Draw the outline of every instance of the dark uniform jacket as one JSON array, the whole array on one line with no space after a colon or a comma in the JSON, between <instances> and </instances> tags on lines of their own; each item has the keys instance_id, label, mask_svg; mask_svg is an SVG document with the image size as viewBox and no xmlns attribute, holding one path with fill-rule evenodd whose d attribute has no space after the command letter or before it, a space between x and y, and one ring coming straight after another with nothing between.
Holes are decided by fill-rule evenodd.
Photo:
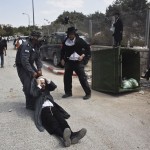
<instances>
[{"instance_id":1,"label":"dark uniform jacket","mask_svg":"<svg viewBox=\"0 0 150 150\"><path fill-rule=\"evenodd\" d=\"M7 41L4 39L0 41L0 54L3 54L4 52L4 48L8 49L7 48Z\"/></svg>"},{"instance_id":2,"label":"dark uniform jacket","mask_svg":"<svg viewBox=\"0 0 150 150\"><path fill-rule=\"evenodd\" d=\"M76 38L75 45L71 46L67 46L65 43L67 39L67 38L64 40L63 45L61 51L61 60L64 59L66 63L67 60L68 62L69 57L75 52L79 55L85 54L85 56L82 62L86 65L91 56L91 52L90 45L88 44L81 38L77 35Z\"/></svg>"},{"instance_id":3,"label":"dark uniform jacket","mask_svg":"<svg viewBox=\"0 0 150 150\"><path fill-rule=\"evenodd\" d=\"M35 124L39 131L42 132L44 131L44 127L42 125L41 116L42 106L45 100L49 100L54 106L55 107L59 110L61 114L64 118L64 119L68 119L70 116L63 108L56 103L54 102L53 98L50 94L50 91L56 90L55 89L57 86L51 81L48 85L46 82L46 87L44 91L43 91L38 87L37 86L36 79L33 79L31 83L31 92L30 90L31 95L35 97L36 99L35 112L34 114Z\"/></svg>"},{"instance_id":4,"label":"dark uniform jacket","mask_svg":"<svg viewBox=\"0 0 150 150\"><path fill-rule=\"evenodd\" d=\"M16 66L20 67L19 66L23 67L27 72L28 72L32 75L33 73L39 71L37 70L41 70L42 66L42 63L40 57L40 53L37 47L37 49L34 49L30 43L23 43L19 48L17 52L16 59ZM36 65L36 67L34 66ZM34 64L35 62L35 65Z\"/></svg>"}]
</instances>

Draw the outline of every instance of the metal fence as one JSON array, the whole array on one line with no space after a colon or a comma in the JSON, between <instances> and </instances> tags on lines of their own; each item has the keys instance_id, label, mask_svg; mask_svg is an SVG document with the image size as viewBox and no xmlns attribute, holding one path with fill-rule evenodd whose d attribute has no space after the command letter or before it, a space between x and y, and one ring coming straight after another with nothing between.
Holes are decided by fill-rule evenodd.
<instances>
[{"instance_id":1,"label":"metal fence","mask_svg":"<svg viewBox=\"0 0 150 150\"><path fill-rule=\"evenodd\" d=\"M80 32L87 36L90 39L91 43L101 45L112 45L113 43L112 31L110 31L110 28L112 24L112 16L109 17L95 20L91 19L85 19L82 21L78 22L74 22L74 24L69 24L65 25L59 24L52 24L48 26L43 26L43 34L45 35L49 35L54 32L59 31L66 31L68 27L74 25L78 30ZM129 46L127 45L134 46L144 46L148 44L147 42L149 37L148 38L149 20L149 11L146 10L142 12L139 12L138 10L131 13L130 12L121 14L121 20L122 18L124 28L123 35L122 45L125 46Z\"/></svg>"}]
</instances>

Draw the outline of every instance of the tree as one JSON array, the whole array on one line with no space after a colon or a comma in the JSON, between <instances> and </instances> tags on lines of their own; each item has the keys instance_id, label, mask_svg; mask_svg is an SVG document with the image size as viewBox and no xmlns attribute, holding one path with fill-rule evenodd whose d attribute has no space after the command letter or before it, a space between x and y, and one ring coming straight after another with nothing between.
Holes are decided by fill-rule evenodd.
<instances>
[{"instance_id":1,"label":"tree","mask_svg":"<svg viewBox=\"0 0 150 150\"><path fill-rule=\"evenodd\" d=\"M124 37L123 39L127 41L132 39L136 37L140 39L142 37L144 37L145 33L146 14L147 4L147 0L116 0L113 4L108 7L106 11L106 16L109 17L113 15L115 11L120 12L122 20L123 20L124 28Z\"/></svg>"},{"instance_id":2,"label":"tree","mask_svg":"<svg viewBox=\"0 0 150 150\"><path fill-rule=\"evenodd\" d=\"M92 20L92 24L93 28L92 31L93 29L93 34L98 33L96 32L104 31L105 30L105 26L106 22L105 21L106 19L105 14L98 12L93 13L95 14L91 14L87 16L87 17L88 20Z\"/></svg>"},{"instance_id":3,"label":"tree","mask_svg":"<svg viewBox=\"0 0 150 150\"><path fill-rule=\"evenodd\" d=\"M1 27L2 35L5 36L9 36L13 35L13 28L9 25L3 25L5 26Z\"/></svg>"},{"instance_id":4,"label":"tree","mask_svg":"<svg viewBox=\"0 0 150 150\"><path fill-rule=\"evenodd\" d=\"M58 16L58 18L53 22L56 23L65 24L65 19L66 17L69 18L68 23L71 23L69 24L74 25L78 23L79 22L83 21L85 17L86 19L86 16L81 13L75 11L73 12L64 11L63 14Z\"/></svg>"},{"instance_id":5,"label":"tree","mask_svg":"<svg viewBox=\"0 0 150 150\"><path fill-rule=\"evenodd\" d=\"M3 29L0 25L0 36L4 36L6 33L5 29L4 31Z\"/></svg>"}]
</instances>

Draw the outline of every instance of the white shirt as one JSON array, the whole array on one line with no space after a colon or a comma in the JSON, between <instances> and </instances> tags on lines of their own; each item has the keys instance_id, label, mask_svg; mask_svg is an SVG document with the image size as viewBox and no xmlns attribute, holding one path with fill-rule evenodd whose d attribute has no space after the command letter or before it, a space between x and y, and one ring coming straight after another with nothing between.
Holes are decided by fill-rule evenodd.
<instances>
[{"instance_id":1,"label":"white shirt","mask_svg":"<svg viewBox=\"0 0 150 150\"><path fill-rule=\"evenodd\" d=\"M78 60L80 56L81 55L78 55L75 51L69 58L69 60Z\"/></svg>"},{"instance_id":2,"label":"white shirt","mask_svg":"<svg viewBox=\"0 0 150 150\"><path fill-rule=\"evenodd\" d=\"M71 46L75 45L75 42L76 38L75 38L72 40L71 40L68 38L65 42L65 43L67 46Z\"/></svg>"},{"instance_id":3,"label":"white shirt","mask_svg":"<svg viewBox=\"0 0 150 150\"><path fill-rule=\"evenodd\" d=\"M47 100L43 103L42 108L47 107L53 107L54 105L48 100Z\"/></svg>"},{"instance_id":4,"label":"white shirt","mask_svg":"<svg viewBox=\"0 0 150 150\"><path fill-rule=\"evenodd\" d=\"M68 38L65 43L67 46L71 46L75 45L75 42L76 38L75 38L72 40L71 40ZM79 55L78 55L75 51L69 58L69 60L79 60L77 59L81 56Z\"/></svg>"}]
</instances>

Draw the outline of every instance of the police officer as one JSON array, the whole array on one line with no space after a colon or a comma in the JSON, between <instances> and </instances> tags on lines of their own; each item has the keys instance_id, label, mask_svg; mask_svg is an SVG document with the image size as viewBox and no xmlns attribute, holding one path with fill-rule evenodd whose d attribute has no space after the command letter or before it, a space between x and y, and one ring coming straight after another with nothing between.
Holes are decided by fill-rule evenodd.
<instances>
[{"instance_id":1,"label":"police officer","mask_svg":"<svg viewBox=\"0 0 150 150\"><path fill-rule=\"evenodd\" d=\"M80 83L83 89L84 89L85 95L83 98L85 100L90 98L91 96L91 90L88 83L86 73L85 75L84 67L88 62L88 61L91 56L91 52L89 44L86 43L83 39L79 37L77 33L76 34L77 29L74 28L76 27L69 27L67 31L66 30L67 36L67 37L64 41L61 51L61 64L65 66L64 81L64 89L65 93L62 97L62 98L66 98L72 96L72 75L74 70L78 76Z\"/></svg>"},{"instance_id":2,"label":"police officer","mask_svg":"<svg viewBox=\"0 0 150 150\"><path fill-rule=\"evenodd\" d=\"M0 52L1 64L1 68L4 68L4 52L6 57L7 44L7 42L4 38L3 40L1 36L0 38Z\"/></svg>"},{"instance_id":3,"label":"police officer","mask_svg":"<svg viewBox=\"0 0 150 150\"><path fill-rule=\"evenodd\" d=\"M42 70L41 72L42 64L40 57L39 51L38 40L40 36L40 32L34 31L32 31L28 42L22 43L22 44L19 48L16 55L16 64L18 75L23 85L23 89L26 99L26 108L29 109L34 110L34 105L35 101L33 97L30 94L30 86L32 78L35 78L42 75Z\"/></svg>"}]
</instances>

